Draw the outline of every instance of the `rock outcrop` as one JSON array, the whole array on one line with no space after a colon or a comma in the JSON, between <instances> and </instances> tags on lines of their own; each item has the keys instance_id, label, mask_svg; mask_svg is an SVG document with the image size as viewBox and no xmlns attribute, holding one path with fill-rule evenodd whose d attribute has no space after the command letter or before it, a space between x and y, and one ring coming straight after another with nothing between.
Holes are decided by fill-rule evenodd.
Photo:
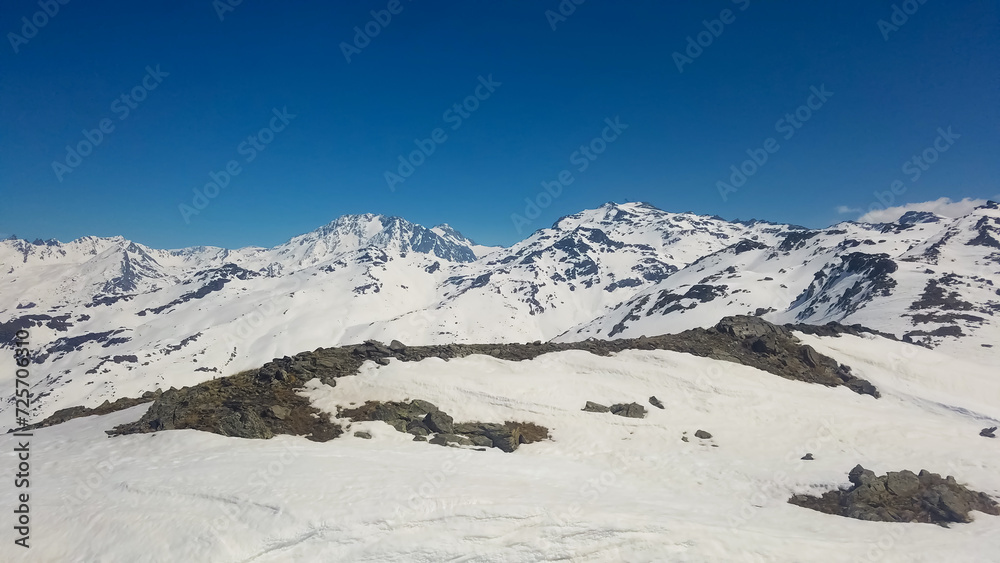
<instances>
[{"instance_id":1,"label":"rock outcrop","mask_svg":"<svg viewBox=\"0 0 1000 563\"><path fill-rule=\"evenodd\" d=\"M108 435L133 434L175 429L196 429L233 437L266 439L278 434L302 435L313 441L327 441L340 435L342 431L339 425L331 422L328 415L311 406L309 400L295 391L303 382L294 372L284 372L279 379L265 379L265 373L273 373L262 368L180 389L172 389L162 393L140 420L113 428Z\"/></svg>"},{"instance_id":2,"label":"rock outcrop","mask_svg":"<svg viewBox=\"0 0 1000 563\"><path fill-rule=\"evenodd\" d=\"M907 470L876 476L873 472L859 465L850 471L848 478L853 485L847 489L828 492L819 497L804 495L794 495L788 502L792 504L826 513L864 520L892 522L918 522L942 524L971 522L970 511L975 510L993 515L1000 515L1000 506L986 494L970 490L950 476L943 478L937 474L922 470L917 474Z\"/></svg>"},{"instance_id":3,"label":"rock outcrop","mask_svg":"<svg viewBox=\"0 0 1000 563\"><path fill-rule=\"evenodd\" d=\"M188 428L247 438L267 438L275 434L302 435L314 440L325 441L340 435L343 430L296 392L313 377L332 387L338 378L355 374L366 360L385 366L392 361L418 361L433 357L447 360L479 353L510 361L533 359L543 354L568 350L581 350L604 356L630 349L675 351L751 366L785 378L831 386L845 386L857 393L878 397L879 393L871 383L853 376L849 368L801 343L787 328L775 325L756 317L737 316L723 318L714 328L689 330L678 334L615 340L589 340L571 343L454 344L422 346L407 346L395 340L390 346L375 341L333 348L323 348L275 359L258 369L163 393L140 420L108 431L110 435ZM585 410L605 408L622 416L644 417L647 409L635 403L610 407L589 403ZM429 432L448 436L448 420L436 415L422 424ZM412 422L409 417L397 416L394 421L406 421L402 431ZM477 435L488 437L499 430L492 429Z\"/></svg>"},{"instance_id":4,"label":"rock outcrop","mask_svg":"<svg viewBox=\"0 0 1000 563\"><path fill-rule=\"evenodd\" d=\"M533 423L508 421L501 423L491 423L475 422L455 423L452 417L428 401L415 400L407 402L390 402L370 401L356 408L340 409L339 418L348 418L354 421L383 421L401 432L406 432L436 445L449 445L494 447L506 452L513 452L522 444L527 444L547 439L550 435L545 427Z\"/></svg>"},{"instance_id":5,"label":"rock outcrop","mask_svg":"<svg viewBox=\"0 0 1000 563\"><path fill-rule=\"evenodd\" d=\"M610 407L610 412L614 415L631 418L644 418L647 412L644 406L634 402L627 404L615 404Z\"/></svg>"},{"instance_id":6,"label":"rock outcrop","mask_svg":"<svg viewBox=\"0 0 1000 563\"><path fill-rule=\"evenodd\" d=\"M97 407L91 408L77 406L59 410L40 422L18 429L22 431L29 431L54 425L78 418L108 414L151 402L160 396L162 392L158 390L144 393L140 398L132 398L122 397L114 402L106 401ZM8 432L15 432L14 428Z\"/></svg>"}]
</instances>

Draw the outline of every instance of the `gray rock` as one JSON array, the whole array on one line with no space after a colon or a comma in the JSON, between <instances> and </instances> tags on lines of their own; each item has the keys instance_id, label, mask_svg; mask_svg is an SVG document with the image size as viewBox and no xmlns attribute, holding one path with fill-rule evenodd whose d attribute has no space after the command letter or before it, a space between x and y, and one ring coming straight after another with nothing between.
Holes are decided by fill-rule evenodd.
<instances>
[{"instance_id":1,"label":"gray rock","mask_svg":"<svg viewBox=\"0 0 1000 563\"><path fill-rule=\"evenodd\" d=\"M948 519L958 522L969 522L971 519L968 514L971 508L966 499L955 491L945 485L939 485L933 489L938 499L936 504L946 515Z\"/></svg>"},{"instance_id":2,"label":"gray rock","mask_svg":"<svg viewBox=\"0 0 1000 563\"><path fill-rule=\"evenodd\" d=\"M942 524L971 521L970 512L974 510L1000 516L1000 508L995 501L985 494L970 490L959 483L952 477L943 478L939 475L922 469L918 475L910 471L890 472L882 476L876 476L873 472L858 465L847 475L854 487L847 489L828 492L819 497L798 494L789 499L790 503L823 512L864 520L894 522L921 522Z\"/></svg>"},{"instance_id":3,"label":"gray rock","mask_svg":"<svg viewBox=\"0 0 1000 563\"><path fill-rule=\"evenodd\" d=\"M812 454L811 453L807 453L801 458L799 459L804 460L814 460L814 458Z\"/></svg>"},{"instance_id":4,"label":"gray rock","mask_svg":"<svg viewBox=\"0 0 1000 563\"><path fill-rule=\"evenodd\" d=\"M462 435L456 434L444 434L444 436L449 443L453 443L465 446L470 446L475 443L468 437Z\"/></svg>"},{"instance_id":5,"label":"gray rock","mask_svg":"<svg viewBox=\"0 0 1000 563\"><path fill-rule=\"evenodd\" d=\"M610 409L611 413L620 416L632 418L644 418L647 411L642 405L633 402L628 404L616 404L611 406Z\"/></svg>"},{"instance_id":6,"label":"gray rock","mask_svg":"<svg viewBox=\"0 0 1000 563\"><path fill-rule=\"evenodd\" d=\"M865 485L875 480L875 475L873 471L865 469L859 463L848 474L849 481L853 484L857 486Z\"/></svg>"},{"instance_id":7,"label":"gray rock","mask_svg":"<svg viewBox=\"0 0 1000 563\"><path fill-rule=\"evenodd\" d=\"M354 431L354 436L359 438L366 439L372 439L372 435L369 432L365 431Z\"/></svg>"},{"instance_id":8,"label":"gray rock","mask_svg":"<svg viewBox=\"0 0 1000 563\"><path fill-rule=\"evenodd\" d=\"M416 421L412 421L407 424L406 431L411 434L419 436L428 436L431 432L422 422Z\"/></svg>"},{"instance_id":9,"label":"gray rock","mask_svg":"<svg viewBox=\"0 0 1000 563\"><path fill-rule=\"evenodd\" d=\"M429 443L440 445L452 445L473 446L473 441L468 438L468 437L456 434L445 433L441 434L438 434L429 440Z\"/></svg>"},{"instance_id":10,"label":"gray rock","mask_svg":"<svg viewBox=\"0 0 1000 563\"><path fill-rule=\"evenodd\" d=\"M281 406L275 405L270 408L270 412L277 418L280 420L286 419L290 413L290 409Z\"/></svg>"},{"instance_id":11,"label":"gray rock","mask_svg":"<svg viewBox=\"0 0 1000 563\"><path fill-rule=\"evenodd\" d=\"M915 494L918 490L920 486L919 478L911 471L906 470L899 472L887 472L886 487L892 494L899 496L909 496Z\"/></svg>"},{"instance_id":12,"label":"gray rock","mask_svg":"<svg viewBox=\"0 0 1000 563\"><path fill-rule=\"evenodd\" d=\"M394 339L390 342L389 347L390 351L395 352L401 352L407 349L405 345L399 341Z\"/></svg>"},{"instance_id":13,"label":"gray rock","mask_svg":"<svg viewBox=\"0 0 1000 563\"><path fill-rule=\"evenodd\" d=\"M427 414L423 421L424 425L432 431L438 433L451 434L454 430L454 422L452 416L440 411L435 411Z\"/></svg>"},{"instance_id":14,"label":"gray rock","mask_svg":"<svg viewBox=\"0 0 1000 563\"><path fill-rule=\"evenodd\" d=\"M219 419L219 433L226 436L257 439L268 439L274 436L273 433L259 416L253 410L241 412L233 411L229 411Z\"/></svg>"},{"instance_id":15,"label":"gray rock","mask_svg":"<svg viewBox=\"0 0 1000 563\"><path fill-rule=\"evenodd\" d=\"M759 337L754 340L751 345L751 349L758 354L770 355L778 353L778 350L776 338L772 335L767 335L765 336Z\"/></svg>"},{"instance_id":16,"label":"gray rock","mask_svg":"<svg viewBox=\"0 0 1000 563\"><path fill-rule=\"evenodd\" d=\"M663 404L657 397L653 396L652 395L649 399L650 404L658 408L663 409L665 408Z\"/></svg>"},{"instance_id":17,"label":"gray rock","mask_svg":"<svg viewBox=\"0 0 1000 563\"><path fill-rule=\"evenodd\" d=\"M802 358L805 363L811 368L815 368L819 366L821 361L817 352L812 347L808 345L804 345L801 350Z\"/></svg>"},{"instance_id":18,"label":"gray rock","mask_svg":"<svg viewBox=\"0 0 1000 563\"><path fill-rule=\"evenodd\" d=\"M414 409L422 415L433 412L437 412L440 410L435 405L427 401L416 399L410 402Z\"/></svg>"},{"instance_id":19,"label":"gray rock","mask_svg":"<svg viewBox=\"0 0 1000 563\"><path fill-rule=\"evenodd\" d=\"M603 405L589 401L587 401L584 408L581 410L588 412L609 412L610 410L609 408Z\"/></svg>"},{"instance_id":20,"label":"gray rock","mask_svg":"<svg viewBox=\"0 0 1000 563\"><path fill-rule=\"evenodd\" d=\"M711 439L713 435L706 431L700 429L695 432L694 436L700 439Z\"/></svg>"},{"instance_id":21,"label":"gray rock","mask_svg":"<svg viewBox=\"0 0 1000 563\"><path fill-rule=\"evenodd\" d=\"M995 438L995 432L998 427L995 426L982 429L979 435L985 437L991 438Z\"/></svg>"},{"instance_id":22,"label":"gray rock","mask_svg":"<svg viewBox=\"0 0 1000 563\"><path fill-rule=\"evenodd\" d=\"M478 446L493 447L493 441L489 438L485 436L474 435L468 437L474 445Z\"/></svg>"}]
</instances>

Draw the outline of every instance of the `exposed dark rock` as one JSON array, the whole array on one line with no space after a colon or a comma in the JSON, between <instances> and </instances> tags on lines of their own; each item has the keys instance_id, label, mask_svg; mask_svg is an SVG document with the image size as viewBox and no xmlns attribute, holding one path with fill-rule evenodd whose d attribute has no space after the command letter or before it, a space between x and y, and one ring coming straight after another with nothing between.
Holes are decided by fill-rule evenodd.
<instances>
[{"instance_id":1,"label":"exposed dark rock","mask_svg":"<svg viewBox=\"0 0 1000 563\"><path fill-rule=\"evenodd\" d=\"M163 392L140 420L119 426L108 432L111 436L118 435L190 428L234 437L267 439L276 434L302 435L313 441L327 441L342 434L340 426L331 422L328 415L313 407L307 398L294 392L302 384L299 373L261 368L223 378L207 381L197 385Z\"/></svg>"},{"instance_id":2,"label":"exposed dark rock","mask_svg":"<svg viewBox=\"0 0 1000 563\"><path fill-rule=\"evenodd\" d=\"M239 411L229 410L218 415L218 433L227 436L258 439L268 439L274 436L272 430L254 410Z\"/></svg>"},{"instance_id":3,"label":"exposed dark rock","mask_svg":"<svg viewBox=\"0 0 1000 563\"><path fill-rule=\"evenodd\" d=\"M80 406L71 407L57 411L50 416L39 422L22 428L27 431L59 424L74 419L88 416L108 414L126 409L138 405L148 403L158 398L161 392L157 390L156 392L146 392L139 398L121 398L113 402L106 401L97 407L91 408Z\"/></svg>"},{"instance_id":4,"label":"exposed dark rock","mask_svg":"<svg viewBox=\"0 0 1000 563\"><path fill-rule=\"evenodd\" d=\"M414 434L415 438L424 438L434 431L435 435L428 440L433 444L495 447L507 452L513 452L519 445L548 439L548 429L531 423L506 422L502 424L476 422L454 423L453 418L427 401L415 400L410 402L386 402L370 401L359 407L340 410L339 417L357 421L380 420L387 422L399 431Z\"/></svg>"},{"instance_id":5,"label":"exposed dark rock","mask_svg":"<svg viewBox=\"0 0 1000 563\"><path fill-rule=\"evenodd\" d=\"M414 421L409 422L406 426L406 432L414 435L421 436L426 436L431 434L431 430L421 421Z\"/></svg>"},{"instance_id":6,"label":"exposed dark rock","mask_svg":"<svg viewBox=\"0 0 1000 563\"><path fill-rule=\"evenodd\" d=\"M663 403L658 399L655 396L651 396L649 399L650 404L658 408L663 409L665 408Z\"/></svg>"},{"instance_id":7,"label":"exposed dark rock","mask_svg":"<svg viewBox=\"0 0 1000 563\"><path fill-rule=\"evenodd\" d=\"M995 426L982 429L979 435L985 437L991 438L995 438L995 432L998 427Z\"/></svg>"},{"instance_id":8,"label":"exposed dark rock","mask_svg":"<svg viewBox=\"0 0 1000 563\"><path fill-rule=\"evenodd\" d=\"M804 460L814 460L814 458L812 454L811 453L807 453L801 458L799 459Z\"/></svg>"},{"instance_id":9,"label":"exposed dark rock","mask_svg":"<svg viewBox=\"0 0 1000 563\"><path fill-rule=\"evenodd\" d=\"M780 251L788 252L792 250L799 249L804 246L806 241L820 234L818 231L808 231L804 232L795 232L789 233L783 241L779 244L778 249Z\"/></svg>"},{"instance_id":10,"label":"exposed dark rock","mask_svg":"<svg viewBox=\"0 0 1000 563\"><path fill-rule=\"evenodd\" d=\"M568 350L581 350L604 356L628 349L671 350L750 366L790 379L832 386L844 385L856 392L878 397L878 391L869 383L851 375L850 368L803 346L787 329L755 317L725 317L712 329L695 329L672 335L604 341L593 339L575 343L503 344L461 344L393 347L371 340L359 345L324 348L275 359L258 369L163 393L140 421L120 426L108 433L112 435L186 428L245 437L263 437L269 433L301 435L317 441L329 440L341 434L342 430L296 391L314 377L329 385L336 385L337 378L355 374L364 362L381 360L418 361L432 357L447 359L483 354L510 361L531 359L547 353ZM352 415L340 414L356 420L383 420L405 433L412 421L424 421L428 414L440 411L425 400L406 403L367 403ZM476 432L453 431L458 434L477 435L489 437L496 447L510 451L541 433L525 423L508 423L502 429L484 426ZM645 408L635 403L617 409L625 416L645 415ZM275 415L274 406L289 409L284 420ZM766 345L763 352L754 351L754 343L762 339ZM594 403L587 403L591 409L608 408ZM448 433L446 424L438 427ZM431 419L447 420L444 416Z\"/></svg>"},{"instance_id":11,"label":"exposed dark rock","mask_svg":"<svg viewBox=\"0 0 1000 563\"><path fill-rule=\"evenodd\" d=\"M898 223L903 224L932 223L940 222L940 217L931 212L925 211L908 211L901 216L897 221Z\"/></svg>"},{"instance_id":12,"label":"exposed dark rock","mask_svg":"<svg viewBox=\"0 0 1000 563\"><path fill-rule=\"evenodd\" d=\"M390 351L395 352L402 352L406 347L404 344L397 340L392 340L389 345Z\"/></svg>"},{"instance_id":13,"label":"exposed dark rock","mask_svg":"<svg viewBox=\"0 0 1000 563\"><path fill-rule=\"evenodd\" d=\"M168 309L195 299L200 299L213 292L222 290L226 284L234 279L245 280L258 277L258 273L246 270L232 263L227 263L221 267L196 273L197 279L206 280L205 285L194 291L185 294L162 306L149 308L138 312L137 315L144 316L149 312L157 315ZM124 289L131 290L136 289L131 286Z\"/></svg>"},{"instance_id":14,"label":"exposed dark rock","mask_svg":"<svg viewBox=\"0 0 1000 563\"><path fill-rule=\"evenodd\" d=\"M449 445L456 444L462 446L470 446L474 445L473 441L467 437L462 435L447 433L439 434L428 440L430 444L443 445Z\"/></svg>"},{"instance_id":15,"label":"exposed dark rock","mask_svg":"<svg viewBox=\"0 0 1000 563\"><path fill-rule=\"evenodd\" d=\"M633 418L644 418L647 412L644 406L634 402L627 404L615 404L610 407L610 412L618 416Z\"/></svg>"},{"instance_id":16,"label":"exposed dark rock","mask_svg":"<svg viewBox=\"0 0 1000 563\"><path fill-rule=\"evenodd\" d=\"M939 279L933 279L928 281L923 292L918 300L912 303L910 307L911 310L918 310L934 308L942 310L969 310L974 309L973 304L966 301L962 300L960 294L953 291L949 292L942 286L954 285L955 281L954 275L946 275Z\"/></svg>"},{"instance_id":17,"label":"exposed dark rock","mask_svg":"<svg viewBox=\"0 0 1000 563\"><path fill-rule=\"evenodd\" d=\"M353 435L356 437L363 439L372 439L372 435L368 432L364 431L355 431Z\"/></svg>"},{"instance_id":18,"label":"exposed dark rock","mask_svg":"<svg viewBox=\"0 0 1000 563\"><path fill-rule=\"evenodd\" d=\"M849 472L850 488L825 493L821 496L796 495L789 499L789 503L831 514L872 521L937 523L943 525L956 522L971 522L970 511L976 510L993 515L1000 515L1000 506L986 494L970 490L956 482L953 477L943 478L939 475L921 469L919 475L909 471L889 472L881 477L859 465Z\"/></svg>"},{"instance_id":19,"label":"exposed dark rock","mask_svg":"<svg viewBox=\"0 0 1000 563\"><path fill-rule=\"evenodd\" d=\"M588 400L582 410L588 412L598 412L602 413L611 411L609 407L596 403L589 401Z\"/></svg>"},{"instance_id":20,"label":"exposed dark rock","mask_svg":"<svg viewBox=\"0 0 1000 563\"><path fill-rule=\"evenodd\" d=\"M644 313L648 316L658 312L663 315L695 308L697 303L705 303L727 295L728 286L724 285L715 286L706 284L695 284L682 294L664 290L660 292L655 303ZM693 301L684 306L681 302L685 300ZM609 336L614 336L616 332L612 330ZM621 327L619 331L625 328Z\"/></svg>"},{"instance_id":21,"label":"exposed dark rock","mask_svg":"<svg viewBox=\"0 0 1000 563\"><path fill-rule=\"evenodd\" d=\"M451 434L454 430L454 419L449 415L440 411L435 411L427 414L423 421L426 426L433 432Z\"/></svg>"},{"instance_id":22,"label":"exposed dark rock","mask_svg":"<svg viewBox=\"0 0 1000 563\"><path fill-rule=\"evenodd\" d=\"M699 438L700 439L710 439L714 436L708 432L700 429L695 432L695 437Z\"/></svg>"}]
</instances>

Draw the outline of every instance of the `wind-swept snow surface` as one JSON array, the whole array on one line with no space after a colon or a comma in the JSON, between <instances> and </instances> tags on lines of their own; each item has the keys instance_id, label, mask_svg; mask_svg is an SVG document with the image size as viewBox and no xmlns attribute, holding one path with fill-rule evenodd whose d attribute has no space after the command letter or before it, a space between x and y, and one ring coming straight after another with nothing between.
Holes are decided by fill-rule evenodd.
<instances>
[{"instance_id":1,"label":"wind-swept snow surface","mask_svg":"<svg viewBox=\"0 0 1000 563\"><path fill-rule=\"evenodd\" d=\"M974 522L952 526L867 522L819 513L785 503L793 493L819 493L847 483L847 472L858 462L877 472L924 469L949 475L977 490L1000 497L1000 447L977 432L1000 419L1000 383L992 366L877 337L802 337L819 351L847 364L882 390L881 400L836 388L788 380L748 367L674 352L630 350L604 358L577 351L548 354L529 361L510 362L484 356L364 365L358 375L339 378L334 388L313 381L306 392L315 406L328 411L369 400L426 399L461 421L525 420L548 426L553 440L524 445L513 453L452 448L421 443L381 422L354 423L343 437L322 444L284 435L268 440L245 440L185 430L107 438L102 431L140 417L144 406L101 417L84 418L37 431L33 440L32 549L4 547L4 561L254 562L319 561L381 562L502 561L506 562L913 561L995 561L1000 549L1000 518L974 512ZM580 411L587 400L604 404L637 401L649 410L644 420ZM4 464L12 464L13 437L3 436ZM12 487L0 489L3 506L12 505ZM646 403L653 394L666 404L663 411ZM370 431L372 440L352 436L357 430ZM695 438L697 429L711 432L711 439Z\"/></svg>"}]
</instances>

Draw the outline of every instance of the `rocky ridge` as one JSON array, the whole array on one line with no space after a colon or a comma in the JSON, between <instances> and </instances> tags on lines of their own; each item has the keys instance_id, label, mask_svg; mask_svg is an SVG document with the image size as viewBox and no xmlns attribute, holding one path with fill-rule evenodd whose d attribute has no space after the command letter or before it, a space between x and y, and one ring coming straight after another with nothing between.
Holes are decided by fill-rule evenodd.
<instances>
[{"instance_id":1,"label":"rocky ridge","mask_svg":"<svg viewBox=\"0 0 1000 563\"><path fill-rule=\"evenodd\" d=\"M552 343L407 346L397 341L386 345L372 340L360 345L320 349L274 360L257 369L183 388L164 391L140 420L108 431L112 435L152 432L163 430L189 428L244 438L268 438L276 434L302 435L317 441L333 440L343 432L341 426L309 403L308 399L297 392L309 380L317 378L324 384L335 386L337 378L355 374L366 360L385 365L392 361L418 361L432 357L448 359L480 354L511 361L527 360L548 353L570 350L581 350L604 356L630 349L649 350L671 350L751 366L785 378L833 387L845 386L857 393L878 397L879 393L871 383L852 375L849 368L803 344L787 329L755 317L725 317L712 329L694 329L677 334L607 341L593 340L571 343ZM418 414L429 416L432 411L427 406L415 407L411 405L380 406L393 410L388 414L376 414L376 405L345 415L367 420L386 420L405 431ZM643 416L645 408L635 405L615 405L623 416ZM495 441L486 431L474 432L467 428L467 434L484 435ZM452 433L428 426L429 430L444 434ZM422 413L411 412L414 408L427 410Z\"/></svg>"}]
</instances>

